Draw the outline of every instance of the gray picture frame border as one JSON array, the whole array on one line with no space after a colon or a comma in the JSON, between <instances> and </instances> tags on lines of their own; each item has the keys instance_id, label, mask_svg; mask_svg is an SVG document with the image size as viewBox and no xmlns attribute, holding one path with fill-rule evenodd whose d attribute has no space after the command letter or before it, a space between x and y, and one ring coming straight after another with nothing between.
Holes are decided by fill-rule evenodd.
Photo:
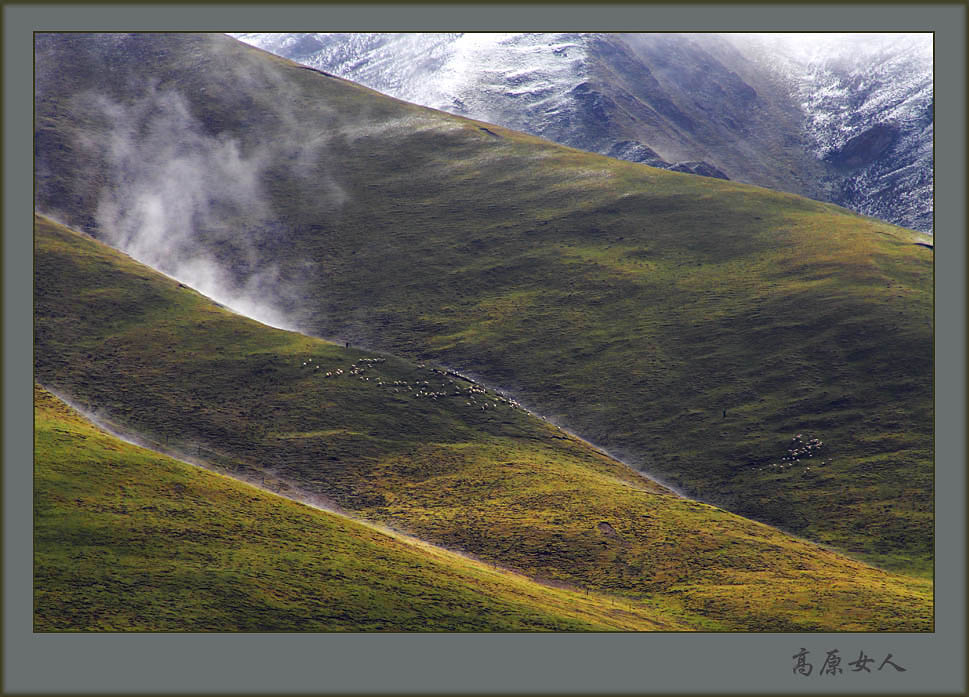
<instances>
[{"instance_id":1,"label":"gray picture frame border","mask_svg":"<svg viewBox=\"0 0 969 697\"><path fill-rule=\"evenodd\" d=\"M3 173L3 690L4 694L966 694L966 685L966 217L966 8L964 3L662 4L645 2L613 4L306 4L290 5L228 4L89 5L5 4L3 19L4 168ZM32 411L32 137L32 34L36 31L297 31L306 29L348 31L545 30L594 31L930 31L935 33L936 93L936 473L937 532L935 632L923 634L414 634L33 634L32 629L31 553ZM890 653L907 671L803 677L793 672L792 656L804 647L816 658L836 647L847 661L862 651L878 660Z\"/></svg>"}]
</instances>

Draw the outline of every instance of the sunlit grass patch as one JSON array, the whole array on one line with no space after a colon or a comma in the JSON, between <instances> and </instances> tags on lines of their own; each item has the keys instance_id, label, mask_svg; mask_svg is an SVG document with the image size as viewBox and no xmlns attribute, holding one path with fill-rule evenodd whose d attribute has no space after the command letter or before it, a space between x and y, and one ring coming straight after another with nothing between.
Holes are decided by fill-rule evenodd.
<instances>
[{"instance_id":1,"label":"sunlit grass patch","mask_svg":"<svg viewBox=\"0 0 969 697\"><path fill-rule=\"evenodd\" d=\"M688 626L663 606L538 585L525 578L406 538L389 534L269 494L114 439L86 423L46 391L36 389L35 630L40 631L530 631L679 630Z\"/></svg>"}]
</instances>

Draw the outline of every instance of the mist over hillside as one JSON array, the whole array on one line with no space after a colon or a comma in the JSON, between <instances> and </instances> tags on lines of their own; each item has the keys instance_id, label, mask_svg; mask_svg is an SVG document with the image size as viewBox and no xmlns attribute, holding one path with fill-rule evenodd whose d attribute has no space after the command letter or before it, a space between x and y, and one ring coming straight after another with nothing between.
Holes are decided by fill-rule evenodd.
<instances>
[{"instance_id":1,"label":"mist over hillside","mask_svg":"<svg viewBox=\"0 0 969 697\"><path fill-rule=\"evenodd\" d=\"M216 43L209 54L233 88L223 93L217 118L196 99L202 95L188 82L171 81L164 70L141 81L133 74L118 75L122 68L111 56L125 55L129 60L162 63L169 54L135 35L40 35L36 39L37 161L38 200L49 214L89 231L133 257L187 283L240 312L276 327L297 328L304 319L305 273L289 270L284 276L272 259L283 239L281 210L273 204L271 188L276 173L284 169L290 185L306 191L304 206L322 220L337 214L346 195L330 174L328 143L333 134L319 129L288 106L287 91L292 89L271 64L239 65ZM77 47L75 76L81 76L67 95L56 97L66 88L62 51ZM254 119L275 135L268 141L259 130L246 127ZM64 176L60 169L85 171L83 175Z\"/></svg>"},{"instance_id":2,"label":"mist over hillside","mask_svg":"<svg viewBox=\"0 0 969 697\"><path fill-rule=\"evenodd\" d=\"M258 47L357 82L402 99L539 135L571 146L660 167L757 184L837 203L867 215L919 230L932 231L932 39L930 34L727 34L443 33L439 34L331 33L269 34L251 33L233 35Z\"/></svg>"}]
</instances>

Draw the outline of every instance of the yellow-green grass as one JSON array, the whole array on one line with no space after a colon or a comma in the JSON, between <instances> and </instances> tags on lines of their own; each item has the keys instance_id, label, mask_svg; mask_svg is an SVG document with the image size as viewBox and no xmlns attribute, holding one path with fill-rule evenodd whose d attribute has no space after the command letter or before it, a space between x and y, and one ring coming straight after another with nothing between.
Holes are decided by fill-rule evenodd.
<instances>
[{"instance_id":1,"label":"yellow-green grass","mask_svg":"<svg viewBox=\"0 0 969 697\"><path fill-rule=\"evenodd\" d=\"M200 130L260 156L266 216L252 220L228 206L222 228L199 227L197 251L240 279L266 269L278 272L280 298L300 297L282 304L312 335L345 339L415 361L428 360L465 370L691 495L894 569L931 576L933 557L932 253L915 233L788 194L645 167L550 144L535 137L409 105L217 36L166 34L115 42L77 34L39 40L41 62L57 71L38 71L37 141L39 205L95 230L98 205L107 188L122 182L102 157L118 134L90 96L96 93L130 109L160 94L179 93ZM824 442L817 458L779 469L791 439L797 434ZM156 324L156 341L171 341Z\"/></svg>"},{"instance_id":2,"label":"yellow-green grass","mask_svg":"<svg viewBox=\"0 0 969 697\"><path fill-rule=\"evenodd\" d=\"M669 611L611 596L546 586L515 574L262 491L245 484L124 442L98 429L40 386L35 387L35 631L504 631L669 631L689 629L690 624Z\"/></svg>"},{"instance_id":3,"label":"yellow-green grass","mask_svg":"<svg viewBox=\"0 0 969 697\"><path fill-rule=\"evenodd\" d=\"M382 356L263 326L232 313L109 248L39 216L35 222L35 363L37 379L114 425L168 452L178 453L294 496L325 496L344 509L535 577L612 594L672 613L697 629L922 631L932 629L932 582L882 571L717 508L680 498L584 443L463 380L388 356Z\"/></svg>"}]
</instances>

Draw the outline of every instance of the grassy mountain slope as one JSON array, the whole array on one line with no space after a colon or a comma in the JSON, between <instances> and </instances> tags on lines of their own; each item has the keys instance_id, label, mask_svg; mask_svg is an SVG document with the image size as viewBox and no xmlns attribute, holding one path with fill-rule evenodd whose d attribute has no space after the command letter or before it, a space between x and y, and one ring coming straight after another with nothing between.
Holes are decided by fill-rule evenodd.
<instances>
[{"instance_id":1,"label":"grassy mountain slope","mask_svg":"<svg viewBox=\"0 0 969 697\"><path fill-rule=\"evenodd\" d=\"M37 379L118 428L134 432L157 448L195 459L294 496L319 497L349 511L541 578L613 593L699 628L765 630L923 630L931 627L931 583L881 571L716 508L680 498L597 451L471 383L426 367L266 327L230 312L110 248L39 216L35 226L35 367Z\"/></svg>"},{"instance_id":2,"label":"grassy mountain slope","mask_svg":"<svg viewBox=\"0 0 969 697\"><path fill-rule=\"evenodd\" d=\"M687 626L680 620L605 596L543 586L524 578L291 501L118 440L96 428L43 388L35 387L35 631L539 631L678 630Z\"/></svg>"},{"instance_id":3,"label":"grassy mountain slope","mask_svg":"<svg viewBox=\"0 0 969 697\"><path fill-rule=\"evenodd\" d=\"M832 206L744 185L668 172L573 150L500 128L414 107L219 37L195 35L138 36L105 41L74 35L38 40L38 198L40 207L120 245L99 209L106 191L122 191L133 174L111 158L119 149L111 114L142 114L165 89L179 93L194 124L210 138L231 139L258 169L260 206L251 210L251 197L197 204L190 219L190 245L179 225L165 232L178 242L159 259L204 255L235 276L238 284L271 270L279 309L308 332L458 369L513 394L523 403L693 496L895 569L930 575L933 543L932 254L916 233L856 216ZM141 134L126 146L140 154L157 124L137 117ZM139 195L165 187L148 174ZM169 212L185 205L173 195Z\"/></svg>"}]
</instances>

